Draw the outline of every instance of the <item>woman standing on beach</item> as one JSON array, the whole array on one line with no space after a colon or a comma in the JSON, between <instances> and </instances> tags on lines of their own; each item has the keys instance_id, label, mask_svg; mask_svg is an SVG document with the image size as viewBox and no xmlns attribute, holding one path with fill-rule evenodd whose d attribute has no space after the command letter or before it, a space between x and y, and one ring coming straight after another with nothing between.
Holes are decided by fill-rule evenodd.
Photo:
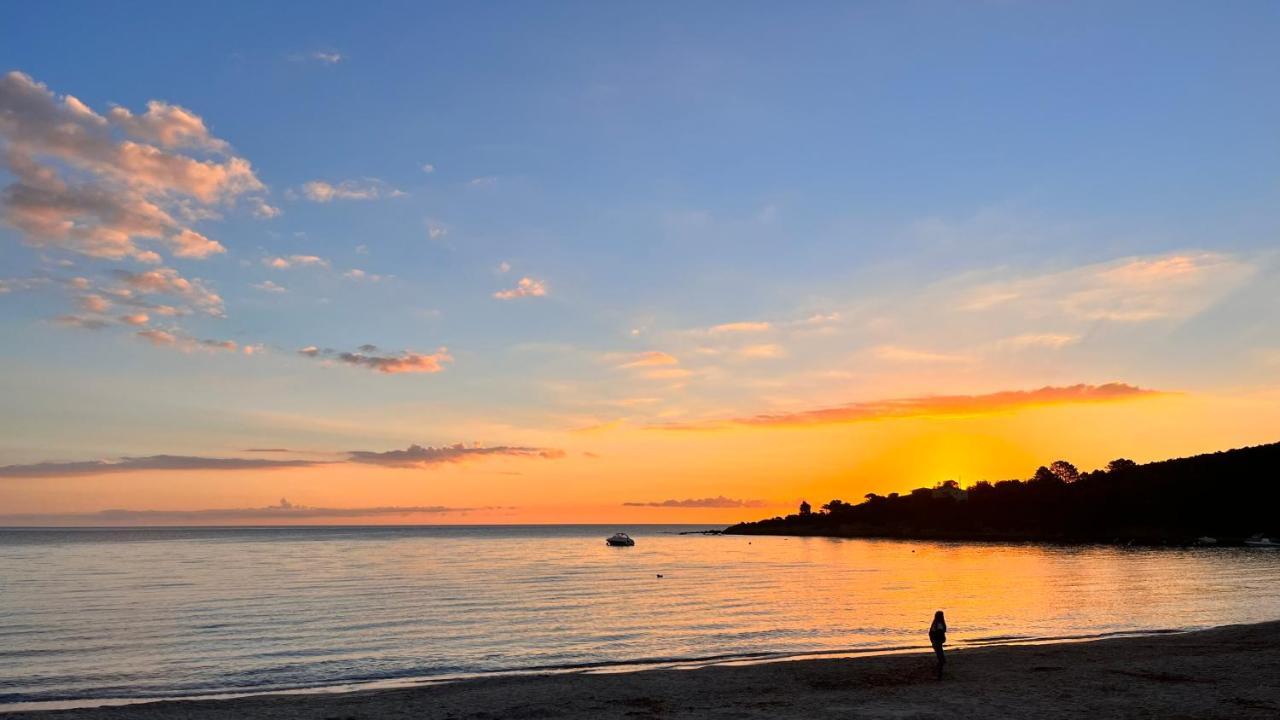
<instances>
[{"instance_id":1,"label":"woman standing on beach","mask_svg":"<svg viewBox=\"0 0 1280 720\"><path fill-rule=\"evenodd\" d=\"M937 658L937 677L941 681L945 662L945 656L943 646L946 641L946 633L947 627L943 611L939 610L936 612L928 633L930 642L933 648Z\"/></svg>"}]
</instances>

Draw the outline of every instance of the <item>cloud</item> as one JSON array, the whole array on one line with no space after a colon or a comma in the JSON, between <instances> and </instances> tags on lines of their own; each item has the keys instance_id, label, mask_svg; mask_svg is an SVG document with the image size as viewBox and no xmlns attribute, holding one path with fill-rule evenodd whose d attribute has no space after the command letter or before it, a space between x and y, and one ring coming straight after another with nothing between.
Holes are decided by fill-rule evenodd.
<instances>
[{"instance_id":1,"label":"cloud","mask_svg":"<svg viewBox=\"0 0 1280 720\"><path fill-rule=\"evenodd\" d=\"M266 507L188 510L144 510L112 509L86 513L41 513L0 515L0 524L15 526L84 525L97 526L110 525L198 525L247 523L276 524L302 520L329 519L360 519L430 515L459 514L480 510L497 509L488 507L479 508L438 506L385 506L342 508L311 507L293 504L283 500L280 504Z\"/></svg>"},{"instance_id":2,"label":"cloud","mask_svg":"<svg viewBox=\"0 0 1280 720\"><path fill-rule=\"evenodd\" d=\"M240 348L236 341L211 339L199 339L177 332L171 332L152 328L136 332L137 337L157 347L171 347L186 352L197 350L218 350L234 352ZM246 346L246 354L251 355L255 351Z\"/></svg>"},{"instance_id":3,"label":"cloud","mask_svg":"<svg viewBox=\"0 0 1280 720\"><path fill-rule=\"evenodd\" d=\"M672 355L665 352L657 351L646 351L633 356L630 360L619 365L616 367L623 368L639 368L659 366L671 366L680 364L678 359Z\"/></svg>"},{"instance_id":4,"label":"cloud","mask_svg":"<svg viewBox=\"0 0 1280 720\"><path fill-rule=\"evenodd\" d=\"M1001 346L1017 349L1041 348L1058 349L1075 343L1080 340L1080 336L1071 334L1055 333L1029 333L1006 338L996 343Z\"/></svg>"},{"instance_id":5,"label":"cloud","mask_svg":"<svg viewBox=\"0 0 1280 720\"><path fill-rule=\"evenodd\" d=\"M715 335L745 333L755 333L768 331L771 327L771 323L758 321L746 321L742 322L733 322L716 325L706 329L707 334Z\"/></svg>"},{"instance_id":6,"label":"cloud","mask_svg":"<svg viewBox=\"0 0 1280 720\"><path fill-rule=\"evenodd\" d=\"M62 325L83 329L97 330L107 327L110 323L100 318L90 318L74 315L64 315L54 318L54 321Z\"/></svg>"},{"instance_id":7,"label":"cloud","mask_svg":"<svg viewBox=\"0 0 1280 720\"><path fill-rule=\"evenodd\" d=\"M145 326L150 320L149 316L145 313L136 313L134 314L121 315L120 321L125 324L135 326Z\"/></svg>"},{"instance_id":8,"label":"cloud","mask_svg":"<svg viewBox=\"0 0 1280 720\"><path fill-rule=\"evenodd\" d=\"M126 108L118 106L111 108L108 112L109 119L131 136L165 148L195 148L222 153L229 151L227 142L211 136L201 117L182 107L153 100L147 103L147 111L141 115L134 115ZM86 107L80 105L79 112L92 112Z\"/></svg>"},{"instance_id":9,"label":"cloud","mask_svg":"<svg viewBox=\"0 0 1280 720\"><path fill-rule=\"evenodd\" d=\"M172 268L163 267L140 272L116 270L113 275L124 285L125 292L124 297L130 297L133 293L170 295L180 297L190 302L207 314L220 317L224 315L223 299L216 293L208 289L199 278L191 279L185 278Z\"/></svg>"},{"instance_id":10,"label":"cloud","mask_svg":"<svg viewBox=\"0 0 1280 720\"><path fill-rule=\"evenodd\" d=\"M45 462L32 464L0 466L0 478L33 478L85 476L147 471L256 470L310 466L328 464L323 461L299 460L276 460L252 458L221 458L173 455L153 455L140 457L126 457L115 460L97 460L73 462Z\"/></svg>"},{"instance_id":11,"label":"cloud","mask_svg":"<svg viewBox=\"0 0 1280 720\"><path fill-rule=\"evenodd\" d=\"M385 374L412 373L436 373L444 370L444 363L454 360L443 347L431 354L422 354L406 350L397 355L376 355L374 346L369 345L356 352L340 352L328 349L321 350L315 346L308 346L298 350L298 354L308 357L324 359L368 368Z\"/></svg>"},{"instance_id":12,"label":"cloud","mask_svg":"<svg viewBox=\"0 0 1280 720\"><path fill-rule=\"evenodd\" d=\"M671 499L660 501L638 502L624 502L623 506L640 507L677 508L753 508L766 507L767 503L762 500L749 500L728 498L723 496L695 499L685 499L681 500Z\"/></svg>"},{"instance_id":13,"label":"cloud","mask_svg":"<svg viewBox=\"0 0 1280 720\"><path fill-rule=\"evenodd\" d=\"M423 173L430 174L435 172L436 168L434 164L430 163L424 163L420 166Z\"/></svg>"},{"instance_id":14,"label":"cloud","mask_svg":"<svg viewBox=\"0 0 1280 720\"><path fill-rule=\"evenodd\" d=\"M509 272L512 268L511 262L503 261L499 263L496 269L498 273L503 274Z\"/></svg>"},{"instance_id":15,"label":"cloud","mask_svg":"<svg viewBox=\"0 0 1280 720\"><path fill-rule=\"evenodd\" d=\"M872 348L871 353L877 358L894 362L917 363L937 363L948 364L973 362L973 358L963 355L919 350L889 345L885 345Z\"/></svg>"},{"instance_id":16,"label":"cloud","mask_svg":"<svg viewBox=\"0 0 1280 720\"><path fill-rule=\"evenodd\" d=\"M436 221L428 219L426 222L427 231L429 239L434 240L440 239L448 235L448 229L442 224Z\"/></svg>"},{"instance_id":17,"label":"cloud","mask_svg":"<svg viewBox=\"0 0 1280 720\"><path fill-rule=\"evenodd\" d=\"M346 278L358 281L379 282L384 279L384 276L378 274L370 273L360 269L353 268L342 275Z\"/></svg>"},{"instance_id":18,"label":"cloud","mask_svg":"<svg viewBox=\"0 0 1280 720\"><path fill-rule=\"evenodd\" d=\"M156 329L148 329L136 333L137 336L157 346L175 346L178 342L178 337L171 333Z\"/></svg>"},{"instance_id":19,"label":"cloud","mask_svg":"<svg viewBox=\"0 0 1280 720\"><path fill-rule=\"evenodd\" d=\"M262 262L268 267L276 269L288 269L294 267L321 267L326 268L330 267L330 262L327 260L318 256L310 255L291 255L287 257L264 258Z\"/></svg>"},{"instance_id":20,"label":"cloud","mask_svg":"<svg viewBox=\"0 0 1280 720\"><path fill-rule=\"evenodd\" d=\"M470 446L459 443L457 444L437 447L413 445L406 449L382 452L362 451L351 451L350 456L351 462L401 468L419 468L438 464L463 462L475 459L498 456L551 459L560 459L566 454L561 449L513 446Z\"/></svg>"},{"instance_id":21,"label":"cloud","mask_svg":"<svg viewBox=\"0 0 1280 720\"><path fill-rule=\"evenodd\" d=\"M141 116L117 106L102 116L71 95L59 97L26 74L15 71L0 76L0 136L6 149L0 163L16 180L0 192L0 219L18 230L28 245L61 249L94 257L159 262L159 255L138 243L149 240L171 248L178 256L200 258L220 251L222 246L179 222L174 213L196 218L216 215L212 207L230 203L238 196L265 190L248 161L230 154L228 143L212 136L200 117L187 109L153 100ZM194 150L216 158L203 159L186 153Z\"/></svg>"},{"instance_id":22,"label":"cloud","mask_svg":"<svg viewBox=\"0 0 1280 720\"><path fill-rule=\"evenodd\" d=\"M1004 413L1032 407L1113 402L1150 398L1169 394L1161 391L1145 389L1122 383L1109 383L1100 385L1081 384L1058 387L1048 386L1033 390L1016 390L974 395L941 395L859 402L834 407L793 412L764 414L728 420L694 424L652 426L656 429L686 430L691 429L710 429L731 425L763 427L785 427L842 424L890 419L925 417L958 417Z\"/></svg>"},{"instance_id":23,"label":"cloud","mask_svg":"<svg viewBox=\"0 0 1280 720\"><path fill-rule=\"evenodd\" d=\"M287 289L269 280L266 281L252 285L253 288L266 292L279 294L287 292Z\"/></svg>"},{"instance_id":24,"label":"cloud","mask_svg":"<svg viewBox=\"0 0 1280 720\"><path fill-rule=\"evenodd\" d=\"M97 314L103 313L109 310L111 306L111 302L100 295L94 294L87 294L79 298L77 302L79 309L85 312Z\"/></svg>"},{"instance_id":25,"label":"cloud","mask_svg":"<svg viewBox=\"0 0 1280 720\"><path fill-rule=\"evenodd\" d=\"M547 295L547 290L543 281L534 279L529 277L522 277L514 288L495 292L492 296L498 299L505 300L527 297L541 297Z\"/></svg>"},{"instance_id":26,"label":"cloud","mask_svg":"<svg viewBox=\"0 0 1280 720\"><path fill-rule=\"evenodd\" d=\"M958 304L961 308L973 312L1014 312L1030 318L1058 317L1079 322L1139 323L1166 320L1180 320L1196 315L1248 280L1256 270L1251 264L1222 253L1192 251L1158 256L1134 257L1011 281L991 283L976 288Z\"/></svg>"},{"instance_id":27,"label":"cloud","mask_svg":"<svg viewBox=\"0 0 1280 720\"><path fill-rule=\"evenodd\" d=\"M759 344L757 345L751 345L741 348L737 353L742 357L750 359L767 359L783 357L787 354L782 347L776 344Z\"/></svg>"},{"instance_id":28,"label":"cloud","mask_svg":"<svg viewBox=\"0 0 1280 720\"><path fill-rule=\"evenodd\" d=\"M331 52L317 51L310 54L310 58L325 64L331 65L336 64L344 60L345 56L337 52Z\"/></svg>"},{"instance_id":29,"label":"cloud","mask_svg":"<svg viewBox=\"0 0 1280 720\"><path fill-rule=\"evenodd\" d=\"M507 457L541 459L559 459L565 457L565 451L555 448L465 445L459 444L438 447L411 445L406 449L381 452L360 450L344 452L341 459L324 460L186 456L164 454L103 460L40 463L0 466L0 478L49 478L90 476L139 472L214 471L262 470L311 467L349 463L396 468L423 468L435 465L457 463L494 457ZM283 448L253 448L244 451L254 453L279 453L292 452Z\"/></svg>"},{"instance_id":30,"label":"cloud","mask_svg":"<svg viewBox=\"0 0 1280 720\"><path fill-rule=\"evenodd\" d=\"M483 176L470 179L467 184L472 187L481 188L490 188L496 186L498 179L496 176Z\"/></svg>"},{"instance_id":31,"label":"cloud","mask_svg":"<svg viewBox=\"0 0 1280 720\"><path fill-rule=\"evenodd\" d=\"M320 203L327 203L337 200L353 200L358 201L401 196L403 192L390 186L382 180L373 178L343 181L336 184L318 180L305 183L301 189L302 195L309 200Z\"/></svg>"}]
</instances>

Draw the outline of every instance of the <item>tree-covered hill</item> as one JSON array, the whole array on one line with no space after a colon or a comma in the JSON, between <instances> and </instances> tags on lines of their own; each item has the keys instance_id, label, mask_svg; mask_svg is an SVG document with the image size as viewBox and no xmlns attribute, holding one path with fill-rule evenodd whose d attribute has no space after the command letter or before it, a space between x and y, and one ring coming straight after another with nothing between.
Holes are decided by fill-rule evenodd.
<instances>
[{"instance_id":1,"label":"tree-covered hill","mask_svg":"<svg viewBox=\"0 0 1280 720\"><path fill-rule=\"evenodd\" d=\"M1038 469L1029 480L983 481L962 489L953 481L901 495L868 493L862 503L852 504L836 499L822 506L822 511L737 524L724 532L738 534L957 539L1005 539L1079 542L1191 543L1204 536L1229 544L1260 533L1280 540L1280 442L1140 465L1125 459L1113 460L1105 469L1081 473L1069 462L1059 461Z\"/></svg>"}]
</instances>

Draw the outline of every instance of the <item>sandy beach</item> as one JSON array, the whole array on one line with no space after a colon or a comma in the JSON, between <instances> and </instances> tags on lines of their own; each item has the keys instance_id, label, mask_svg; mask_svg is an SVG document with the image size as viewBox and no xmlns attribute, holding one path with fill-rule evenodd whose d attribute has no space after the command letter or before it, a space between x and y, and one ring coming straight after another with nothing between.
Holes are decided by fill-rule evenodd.
<instances>
[{"instance_id":1,"label":"sandy beach","mask_svg":"<svg viewBox=\"0 0 1280 720\"><path fill-rule=\"evenodd\" d=\"M4 715L9 720L21 718L107 720L119 718L169 719L238 718L477 718L928 718L1274 718L1280 716L1280 621L1177 634L1043 645L987 647L952 651L945 680L933 679L932 655L924 652L890 656L776 662L762 665L608 674L571 674L489 678L411 688L334 694L270 695L227 700L157 702L127 706Z\"/></svg>"}]
</instances>

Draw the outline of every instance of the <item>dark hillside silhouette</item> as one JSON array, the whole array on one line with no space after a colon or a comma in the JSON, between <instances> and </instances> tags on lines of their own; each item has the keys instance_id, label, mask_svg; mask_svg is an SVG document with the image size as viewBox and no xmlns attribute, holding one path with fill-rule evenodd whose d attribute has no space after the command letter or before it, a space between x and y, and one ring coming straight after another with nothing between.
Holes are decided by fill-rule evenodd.
<instances>
[{"instance_id":1,"label":"dark hillside silhouette","mask_svg":"<svg viewBox=\"0 0 1280 720\"><path fill-rule=\"evenodd\" d=\"M821 507L823 511L738 524L725 530L730 534L1060 541L1067 542L1131 542L1153 544L1191 543L1207 537L1227 545L1261 533L1280 539L1280 443L1142 464L1124 458L1111 461L1105 469L1081 473L1073 464L1060 460L1038 468L1029 480L982 481L963 489L954 480L901 495L866 494L864 502L852 504L836 499Z\"/></svg>"}]
</instances>

